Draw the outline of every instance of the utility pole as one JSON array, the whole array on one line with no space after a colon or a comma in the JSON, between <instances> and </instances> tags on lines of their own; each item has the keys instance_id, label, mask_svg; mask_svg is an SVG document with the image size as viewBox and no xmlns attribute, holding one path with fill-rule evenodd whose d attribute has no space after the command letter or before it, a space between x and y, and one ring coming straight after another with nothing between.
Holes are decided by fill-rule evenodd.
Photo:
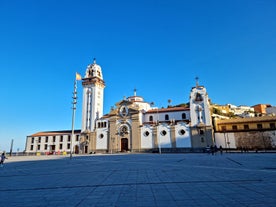
<instances>
[{"instance_id":1,"label":"utility pole","mask_svg":"<svg viewBox=\"0 0 276 207\"><path fill-rule=\"evenodd\" d=\"M14 140L12 138L11 143L10 152L10 156L12 156L13 143Z\"/></svg>"}]
</instances>

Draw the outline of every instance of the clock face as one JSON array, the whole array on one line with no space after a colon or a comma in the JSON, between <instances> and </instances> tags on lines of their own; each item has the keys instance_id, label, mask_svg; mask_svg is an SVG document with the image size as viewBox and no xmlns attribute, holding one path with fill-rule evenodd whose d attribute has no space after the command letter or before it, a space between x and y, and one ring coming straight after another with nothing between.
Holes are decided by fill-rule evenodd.
<instances>
[{"instance_id":1,"label":"clock face","mask_svg":"<svg viewBox=\"0 0 276 207\"><path fill-rule=\"evenodd\" d=\"M119 112L122 117L126 117L128 114L128 107L126 106L122 106L121 105L120 110Z\"/></svg>"}]
</instances>

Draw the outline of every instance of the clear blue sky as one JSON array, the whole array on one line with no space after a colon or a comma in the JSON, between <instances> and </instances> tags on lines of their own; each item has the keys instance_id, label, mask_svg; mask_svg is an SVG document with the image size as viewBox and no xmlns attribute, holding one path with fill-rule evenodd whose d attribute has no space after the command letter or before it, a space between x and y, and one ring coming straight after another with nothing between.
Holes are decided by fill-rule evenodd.
<instances>
[{"instance_id":1,"label":"clear blue sky","mask_svg":"<svg viewBox=\"0 0 276 207\"><path fill-rule=\"evenodd\" d=\"M195 76L200 77L199 82L206 87L212 102L220 104L253 105L260 103L276 104L276 83L276 0L224 0L195 0L191 1L181 0L94 0L0 0L0 67L1 71L0 134L0 150L9 151L11 139L15 139L13 151L24 150L26 136L39 131L71 129L71 105L74 79L76 70L84 76L87 65L93 62L93 57L97 58L97 63L102 67L104 79L106 83L104 103L104 113L108 113L111 107L125 96L133 95L133 89L137 87L137 95L143 96L148 103L154 101L159 107L167 106L167 100L171 99L173 105L188 102L190 89L195 85ZM76 114L76 128L81 128L81 83L78 83L78 102Z\"/></svg>"}]
</instances>

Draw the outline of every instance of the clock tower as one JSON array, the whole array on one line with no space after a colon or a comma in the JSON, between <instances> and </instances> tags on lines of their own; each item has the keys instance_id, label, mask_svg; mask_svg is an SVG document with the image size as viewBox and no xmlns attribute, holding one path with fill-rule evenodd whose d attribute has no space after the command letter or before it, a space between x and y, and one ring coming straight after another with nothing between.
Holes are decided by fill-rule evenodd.
<instances>
[{"instance_id":1,"label":"clock tower","mask_svg":"<svg viewBox=\"0 0 276 207\"><path fill-rule=\"evenodd\" d=\"M89 64L87 67L85 76L82 80L83 91L82 120L82 132L86 133L93 132L95 128L95 121L101 117L102 117L103 113L103 100L105 84L102 73L101 67L97 64L96 63L96 59L94 58L93 64Z\"/></svg>"}]
</instances>

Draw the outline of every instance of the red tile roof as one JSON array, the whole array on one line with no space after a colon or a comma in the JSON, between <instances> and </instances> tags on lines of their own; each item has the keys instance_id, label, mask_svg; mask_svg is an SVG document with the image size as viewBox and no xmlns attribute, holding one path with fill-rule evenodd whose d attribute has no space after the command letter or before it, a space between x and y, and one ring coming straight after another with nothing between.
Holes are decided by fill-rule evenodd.
<instances>
[{"instance_id":1,"label":"red tile roof","mask_svg":"<svg viewBox=\"0 0 276 207\"><path fill-rule=\"evenodd\" d=\"M43 136L52 136L59 135L72 134L72 130L62 130L60 131L49 131L39 132L28 136L34 137ZM74 134L80 134L81 132L81 130L74 130Z\"/></svg>"}]
</instances>

